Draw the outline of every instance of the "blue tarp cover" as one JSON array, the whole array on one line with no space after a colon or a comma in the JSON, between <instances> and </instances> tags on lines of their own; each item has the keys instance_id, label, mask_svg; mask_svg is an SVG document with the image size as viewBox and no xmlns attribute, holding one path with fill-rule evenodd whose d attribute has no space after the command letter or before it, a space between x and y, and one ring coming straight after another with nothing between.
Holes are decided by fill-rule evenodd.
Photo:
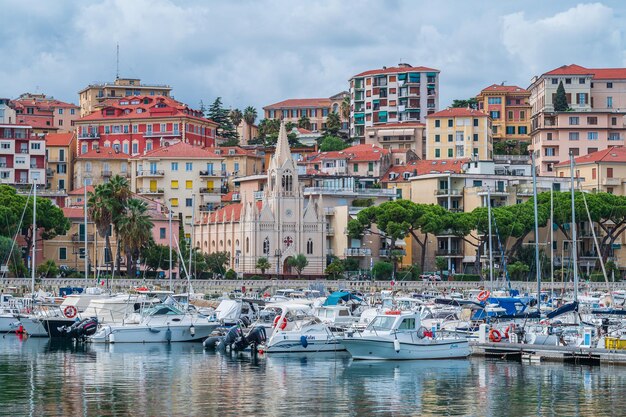
<instances>
[{"instance_id":1,"label":"blue tarp cover","mask_svg":"<svg viewBox=\"0 0 626 417\"><path fill-rule=\"evenodd\" d=\"M345 302L352 300L361 301L360 298L348 292L336 291L328 296L322 306L330 306L337 305L341 299Z\"/></svg>"}]
</instances>

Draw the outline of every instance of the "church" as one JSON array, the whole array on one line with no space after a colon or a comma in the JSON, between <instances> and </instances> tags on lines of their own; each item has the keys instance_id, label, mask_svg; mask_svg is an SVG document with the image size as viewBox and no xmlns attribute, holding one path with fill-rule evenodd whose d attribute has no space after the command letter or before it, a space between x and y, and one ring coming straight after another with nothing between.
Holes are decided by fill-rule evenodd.
<instances>
[{"instance_id":1,"label":"church","mask_svg":"<svg viewBox=\"0 0 626 417\"><path fill-rule=\"evenodd\" d=\"M280 129L275 152L270 161L267 174L267 184L260 201L248 201L244 195L241 202L223 207L202 217L194 226L193 239L198 247L205 253L229 252L231 261L229 267L239 273L260 274L260 270L255 268L258 258L266 257L272 266L265 274L296 274L289 265L289 259L302 253L308 261L307 267L302 271L302 275L323 275L325 267L326 222L321 202L318 198L305 198L302 186L299 181L297 167L290 151L285 127L283 122Z\"/></svg>"}]
</instances>

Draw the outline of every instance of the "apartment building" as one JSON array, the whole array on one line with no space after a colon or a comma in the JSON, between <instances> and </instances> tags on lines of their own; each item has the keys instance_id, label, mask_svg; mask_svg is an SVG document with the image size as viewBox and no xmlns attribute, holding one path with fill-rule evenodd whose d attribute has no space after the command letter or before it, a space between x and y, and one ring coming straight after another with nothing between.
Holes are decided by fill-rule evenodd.
<instances>
[{"instance_id":1,"label":"apartment building","mask_svg":"<svg viewBox=\"0 0 626 417\"><path fill-rule=\"evenodd\" d=\"M46 191L50 194L58 194L56 200L58 205L64 206L64 201L68 190L72 190L73 170L74 166L75 144L76 139L74 133L70 132L68 133L52 133L45 136L46 146L46 160L47 164L46 173Z\"/></svg>"},{"instance_id":2,"label":"apartment building","mask_svg":"<svg viewBox=\"0 0 626 417\"><path fill-rule=\"evenodd\" d=\"M391 123L369 127L365 128L365 144L378 146L384 149L410 149L416 153L420 158L425 158L425 153L426 125L421 123L409 122L404 123Z\"/></svg>"},{"instance_id":3,"label":"apartment building","mask_svg":"<svg viewBox=\"0 0 626 417\"><path fill-rule=\"evenodd\" d=\"M0 124L15 124L17 119L15 111L11 105L11 100L7 98L0 98Z\"/></svg>"},{"instance_id":4,"label":"apartment building","mask_svg":"<svg viewBox=\"0 0 626 417\"><path fill-rule=\"evenodd\" d=\"M102 108L76 121L78 144L78 155L100 148L112 148L125 154L138 156L168 144L180 141L200 147L215 146L216 123L203 117L202 113L168 97L162 96L132 96L116 99L111 99L104 103Z\"/></svg>"},{"instance_id":5,"label":"apartment building","mask_svg":"<svg viewBox=\"0 0 626 417\"><path fill-rule=\"evenodd\" d=\"M619 195L626 195L624 184L626 180L626 148L622 147L610 147L606 149L575 158L575 170L574 174L577 179L577 183L580 189L592 192L604 192ZM554 166L554 172L557 177L564 178L570 178L570 161L566 160Z\"/></svg>"},{"instance_id":6,"label":"apartment building","mask_svg":"<svg viewBox=\"0 0 626 417\"><path fill-rule=\"evenodd\" d=\"M132 190L142 196L157 201L166 206L171 206L173 211L178 215L182 216L186 232L190 234L193 213L199 218L199 213L212 211L220 205L222 192L227 191L223 187L225 173L222 169L223 157L217 153L181 142L154 150L132 160Z\"/></svg>"},{"instance_id":7,"label":"apartment building","mask_svg":"<svg viewBox=\"0 0 626 417\"><path fill-rule=\"evenodd\" d=\"M360 73L350 78L350 98L351 102L350 123L350 137L365 144L366 128L389 123L410 122L426 123L426 115L436 112L439 106L439 70L425 67L413 67L408 64L403 63L395 67L385 67Z\"/></svg>"},{"instance_id":8,"label":"apartment building","mask_svg":"<svg viewBox=\"0 0 626 417\"><path fill-rule=\"evenodd\" d=\"M428 115L427 120L426 160L444 159L473 158L480 160L490 160L493 156L493 143L491 119L488 115L478 110L466 108L450 108Z\"/></svg>"},{"instance_id":9,"label":"apartment building","mask_svg":"<svg viewBox=\"0 0 626 417\"><path fill-rule=\"evenodd\" d=\"M13 185L38 183L36 184L44 184L46 176L45 168L46 142L44 138L32 133L32 127L28 125L5 124L0 126L0 183Z\"/></svg>"},{"instance_id":10,"label":"apartment building","mask_svg":"<svg viewBox=\"0 0 626 417\"><path fill-rule=\"evenodd\" d=\"M222 158L219 169L222 174L223 184L224 186L228 185L227 189L232 189L234 183L238 178L247 176L260 174L265 172L265 156L258 149L247 149L240 147L211 147L205 149Z\"/></svg>"},{"instance_id":11,"label":"apartment building","mask_svg":"<svg viewBox=\"0 0 626 417\"><path fill-rule=\"evenodd\" d=\"M309 129L313 132L318 132L324 130L326 126L327 117L331 112L339 114L342 122L342 129L348 130L348 120L343 117L341 110L341 104L346 96L348 96L348 92L342 92L327 98L317 98L289 99L263 107L265 119L277 119L297 124L301 117L308 117L311 124Z\"/></svg>"},{"instance_id":12,"label":"apartment building","mask_svg":"<svg viewBox=\"0 0 626 417\"><path fill-rule=\"evenodd\" d=\"M62 133L74 131L74 123L79 117L79 107L73 104L64 102L42 94L38 94L24 93L11 102L11 106L15 109L17 124L27 124L33 127L33 133L40 134L54 133L57 132Z\"/></svg>"},{"instance_id":13,"label":"apartment building","mask_svg":"<svg viewBox=\"0 0 626 417\"><path fill-rule=\"evenodd\" d=\"M107 82L91 84L79 91L79 95L80 117L83 117L102 107L107 99L116 99L133 96L159 96L170 97L172 88L167 85L160 85L142 84L140 79L126 78L117 78L112 82Z\"/></svg>"},{"instance_id":14,"label":"apartment building","mask_svg":"<svg viewBox=\"0 0 626 417\"><path fill-rule=\"evenodd\" d=\"M357 145L345 149L341 151L319 152L309 157L305 162L307 171L311 170L318 171L323 174L332 175L360 177L360 183L365 187L374 183L386 172L392 162L390 150L377 147L373 145Z\"/></svg>"},{"instance_id":15,"label":"apartment building","mask_svg":"<svg viewBox=\"0 0 626 417\"><path fill-rule=\"evenodd\" d=\"M606 69L589 69L573 64L563 66L533 78L529 90L531 94L529 101L532 107L531 126L531 148L535 153L538 165L539 175L554 175L554 165L569 158L570 152L578 157L614 146L622 146L626 137L626 68ZM559 84L563 84L569 108L567 112L556 112L553 104Z\"/></svg>"},{"instance_id":16,"label":"apartment building","mask_svg":"<svg viewBox=\"0 0 626 417\"><path fill-rule=\"evenodd\" d=\"M131 179L130 164L131 156L111 148L98 148L77 156L74 163L72 186L78 188L85 186L96 185L108 182L111 177L118 175Z\"/></svg>"},{"instance_id":17,"label":"apartment building","mask_svg":"<svg viewBox=\"0 0 626 417\"><path fill-rule=\"evenodd\" d=\"M510 86L494 84L482 90L476 98L478 102L478 109L489 115L492 121L492 134L494 142L512 141L530 143L530 130L531 108L529 102L530 92L517 86Z\"/></svg>"}]
</instances>

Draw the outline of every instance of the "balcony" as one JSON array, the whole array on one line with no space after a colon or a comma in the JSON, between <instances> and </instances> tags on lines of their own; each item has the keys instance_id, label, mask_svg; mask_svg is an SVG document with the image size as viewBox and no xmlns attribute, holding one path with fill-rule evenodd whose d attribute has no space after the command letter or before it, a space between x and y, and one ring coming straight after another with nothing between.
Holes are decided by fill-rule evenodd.
<instances>
[{"instance_id":1,"label":"balcony","mask_svg":"<svg viewBox=\"0 0 626 417\"><path fill-rule=\"evenodd\" d=\"M531 186L526 186L522 187L518 187L516 194L519 196L532 196L533 194L533 187ZM537 187L537 193L548 192L550 191L550 187Z\"/></svg>"},{"instance_id":2,"label":"balcony","mask_svg":"<svg viewBox=\"0 0 626 417\"><path fill-rule=\"evenodd\" d=\"M79 139L100 139L100 133L94 132L90 132L92 133L79 133L78 138Z\"/></svg>"},{"instance_id":3,"label":"balcony","mask_svg":"<svg viewBox=\"0 0 626 417\"><path fill-rule=\"evenodd\" d=\"M5 162L0 162L0 168L7 168L7 163Z\"/></svg>"},{"instance_id":4,"label":"balcony","mask_svg":"<svg viewBox=\"0 0 626 417\"><path fill-rule=\"evenodd\" d=\"M344 251L344 255L347 256L358 257L367 256L371 256L371 249L367 248L345 248Z\"/></svg>"},{"instance_id":5,"label":"balcony","mask_svg":"<svg viewBox=\"0 0 626 417\"><path fill-rule=\"evenodd\" d=\"M334 215L335 213L335 208L333 207L325 207L324 210L324 214L328 216Z\"/></svg>"},{"instance_id":6,"label":"balcony","mask_svg":"<svg viewBox=\"0 0 626 417\"><path fill-rule=\"evenodd\" d=\"M261 200L263 198L264 192L265 191L255 191L253 194L253 198L256 200Z\"/></svg>"},{"instance_id":7,"label":"balcony","mask_svg":"<svg viewBox=\"0 0 626 417\"><path fill-rule=\"evenodd\" d=\"M215 210L215 206L212 204L203 204L198 207L198 208L200 212L209 212Z\"/></svg>"},{"instance_id":8,"label":"balcony","mask_svg":"<svg viewBox=\"0 0 626 417\"><path fill-rule=\"evenodd\" d=\"M463 254L461 250L456 248L454 248L449 250L447 249L439 249L435 251L435 255L437 256L446 257L463 257Z\"/></svg>"},{"instance_id":9,"label":"balcony","mask_svg":"<svg viewBox=\"0 0 626 417\"><path fill-rule=\"evenodd\" d=\"M84 234L74 233L71 237L71 241L75 243L84 242L85 240L85 236ZM89 242L93 242L95 237L94 234L87 234L87 241Z\"/></svg>"},{"instance_id":10,"label":"balcony","mask_svg":"<svg viewBox=\"0 0 626 417\"><path fill-rule=\"evenodd\" d=\"M177 130L173 131L153 132L146 132L144 133L144 137L148 138L155 137L180 137L181 135L181 131Z\"/></svg>"},{"instance_id":11,"label":"balcony","mask_svg":"<svg viewBox=\"0 0 626 417\"><path fill-rule=\"evenodd\" d=\"M335 234L334 232L334 228L330 226L327 226L326 229L326 234L329 236L331 236Z\"/></svg>"},{"instance_id":12,"label":"balcony","mask_svg":"<svg viewBox=\"0 0 626 417\"><path fill-rule=\"evenodd\" d=\"M237 201L241 201L241 194L237 192L236 194L235 191L232 195L232 200L233 202Z\"/></svg>"},{"instance_id":13,"label":"balcony","mask_svg":"<svg viewBox=\"0 0 626 417\"><path fill-rule=\"evenodd\" d=\"M320 187L307 187L303 190L305 195L317 194L346 195L362 195L384 197L395 197L397 192L393 189L367 188L342 188Z\"/></svg>"},{"instance_id":14,"label":"balcony","mask_svg":"<svg viewBox=\"0 0 626 417\"><path fill-rule=\"evenodd\" d=\"M199 172L199 176L202 177L222 177L222 173L221 171L209 170L202 170Z\"/></svg>"},{"instance_id":15,"label":"balcony","mask_svg":"<svg viewBox=\"0 0 626 417\"><path fill-rule=\"evenodd\" d=\"M140 177L160 177L164 176L164 171L162 170L144 170L140 171L137 171L137 176Z\"/></svg>"},{"instance_id":16,"label":"balcony","mask_svg":"<svg viewBox=\"0 0 626 417\"><path fill-rule=\"evenodd\" d=\"M23 154L27 154L29 153L28 148L23 148L21 149L20 149L19 153Z\"/></svg>"},{"instance_id":17,"label":"balcony","mask_svg":"<svg viewBox=\"0 0 626 417\"><path fill-rule=\"evenodd\" d=\"M441 197L454 196L461 196L462 194L462 190L460 189L439 189L435 190L434 195Z\"/></svg>"},{"instance_id":18,"label":"balcony","mask_svg":"<svg viewBox=\"0 0 626 417\"><path fill-rule=\"evenodd\" d=\"M216 195L214 194L221 195L221 189L219 188L209 188L203 187L205 188L200 188L199 191L200 194L209 194Z\"/></svg>"},{"instance_id":19,"label":"balcony","mask_svg":"<svg viewBox=\"0 0 626 417\"><path fill-rule=\"evenodd\" d=\"M46 168L46 176L49 177L53 177L54 175L54 171L52 169L48 168L47 170Z\"/></svg>"},{"instance_id":20,"label":"balcony","mask_svg":"<svg viewBox=\"0 0 626 417\"><path fill-rule=\"evenodd\" d=\"M64 157L65 158L60 158L56 156L52 157L48 157L48 162L51 163L66 163L67 161L68 160Z\"/></svg>"},{"instance_id":21,"label":"balcony","mask_svg":"<svg viewBox=\"0 0 626 417\"><path fill-rule=\"evenodd\" d=\"M110 178L112 175L112 171L108 170L102 170L101 172L101 176L105 178Z\"/></svg>"},{"instance_id":22,"label":"balcony","mask_svg":"<svg viewBox=\"0 0 626 417\"><path fill-rule=\"evenodd\" d=\"M152 195L160 195L164 194L164 190L161 188L152 189L148 188L141 188L137 190L139 194Z\"/></svg>"},{"instance_id":23,"label":"balcony","mask_svg":"<svg viewBox=\"0 0 626 417\"><path fill-rule=\"evenodd\" d=\"M601 180L601 184L604 186L617 186L621 185L622 180L619 178L604 178Z\"/></svg>"},{"instance_id":24,"label":"balcony","mask_svg":"<svg viewBox=\"0 0 626 417\"><path fill-rule=\"evenodd\" d=\"M380 249L378 254L382 257L399 256L406 256L406 250L402 249Z\"/></svg>"},{"instance_id":25,"label":"balcony","mask_svg":"<svg viewBox=\"0 0 626 417\"><path fill-rule=\"evenodd\" d=\"M479 187L477 194L481 196L486 195L489 193L493 196L508 196L509 192L508 187L504 187L500 186L496 187L482 186L483 187Z\"/></svg>"}]
</instances>

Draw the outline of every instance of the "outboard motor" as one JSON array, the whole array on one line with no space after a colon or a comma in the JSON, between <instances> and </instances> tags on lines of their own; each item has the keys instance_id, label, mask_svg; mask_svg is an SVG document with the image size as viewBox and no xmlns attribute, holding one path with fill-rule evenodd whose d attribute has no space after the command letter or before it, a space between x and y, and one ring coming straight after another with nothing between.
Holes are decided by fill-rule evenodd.
<instances>
[{"instance_id":1,"label":"outboard motor","mask_svg":"<svg viewBox=\"0 0 626 417\"><path fill-rule=\"evenodd\" d=\"M98 321L96 317L92 317L86 320L85 320L78 326L77 331L77 337L86 337L94 335L96 333L98 326Z\"/></svg>"},{"instance_id":2,"label":"outboard motor","mask_svg":"<svg viewBox=\"0 0 626 417\"><path fill-rule=\"evenodd\" d=\"M227 346L232 347L237 341L243 337L243 335L239 326L232 326L227 333L223 339L218 343L217 348L222 351L225 351Z\"/></svg>"},{"instance_id":3,"label":"outboard motor","mask_svg":"<svg viewBox=\"0 0 626 417\"><path fill-rule=\"evenodd\" d=\"M246 337L246 341L248 345L250 345L253 352L257 352L257 347L265 343L267 339L267 336L265 328L261 326L259 326L250 330L250 331Z\"/></svg>"}]
</instances>

